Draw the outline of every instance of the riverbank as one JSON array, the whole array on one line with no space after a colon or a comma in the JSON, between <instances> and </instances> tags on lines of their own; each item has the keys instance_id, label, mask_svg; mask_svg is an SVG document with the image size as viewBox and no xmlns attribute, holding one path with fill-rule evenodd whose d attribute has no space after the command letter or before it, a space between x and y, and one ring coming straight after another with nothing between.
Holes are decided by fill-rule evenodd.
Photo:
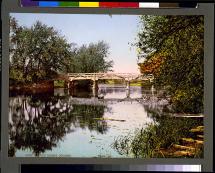
<instances>
[{"instance_id":1,"label":"riverbank","mask_svg":"<svg viewBox=\"0 0 215 173\"><path fill-rule=\"evenodd\" d=\"M20 85L15 85L9 86L10 93L11 92L30 92L34 93L37 92L35 93L42 92L48 92L54 90L54 82L52 81L47 81L43 82L30 84Z\"/></svg>"},{"instance_id":2,"label":"riverbank","mask_svg":"<svg viewBox=\"0 0 215 173\"><path fill-rule=\"evenodd\" d=\"M203 122L203 118L180 118L165 116L165 115L161 117L154 114L150 116L153 117L154 121L153 123L147 124L147 127L139 128L132 132L129 135L117 137L112 145L112 147L122 154L131 155L137 158L188 158L186 157L195 158L203 158L203 144L204 142L203 137L204 133L203 126L204 128Z\"/></svg>"},{"instance_id":3,"label":"riverbank","mask_svg":"<svg viewBox=\"0 0 215 173\"><path fill-rule=\"evenodd\" d=\"M162 148L159 149L156 154L160 156L161 157L167 157L184 158L182 157L189 158L201 158L203 157L204 143L204 126L198 126L189 130L190 134L188 134L188 136L181 138L175 143L173 145L173 143L167 148L166 149Z\"/></svg>"},{"instance_id":4,"label":"riverbank","mask_svg":"<svg viewBox=\"0 0 215 173\"><path fill-rule=\"evenodd\" d=\"M130 86L151 86L151 83L148 81L131 81L130 84ZM126 81L121 80L123 81L118 81L108 80L103 84L114 85L126 85L125 82Z\"/></svg>"}]
</instances>

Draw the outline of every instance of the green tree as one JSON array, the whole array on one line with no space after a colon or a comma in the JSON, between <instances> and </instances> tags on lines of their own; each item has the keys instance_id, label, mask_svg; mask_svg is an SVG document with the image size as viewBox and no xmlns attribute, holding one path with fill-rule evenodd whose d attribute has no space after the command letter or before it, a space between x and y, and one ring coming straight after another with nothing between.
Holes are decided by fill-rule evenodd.
<instances>
[{"instance_id":1,"label":"green tree","mask_svg":"<svg viewBox=\"0 0 215 173\"><path fill-rule=\"evenodd\" d=\"M111 71L112 65L113 67L113 62L112 60L108 61L109 49L109 48L108 44L103 41L100 41L96 43L91 43L87 46L88 45L83 45L77 50L75 58L75 72L85 73L89 73L104 72Z\"/></svg>"},{"instance_id":2,"label":"green tree","mask_svg":"<svg viewBox=\"0 0 215 173\"><path fill-rule=\"evenodd\" d=\"M69 43L64 37L59 34L59 32L52 27L50 27L38 21L33 25L31 27L19 26L15 18L10 17L10 84L14 84L12 82L23 84L28 83L35 83L39 82L43 80L48 80L57 75L61 73L82 73L105 72L110 71L113 65L113 61L108 60L109 50L109 45L103 41L100 41L96 43L91 43L88 45L82 45L81 47L77 47L75 43Z\"/></svg>"},{"instance_id":3,"label":"green tree","mask_svg":"<svg viewBox=\"0 0 215 173\"><path fill-rule=\"evenodd\" d=\"M53 27L49 27L46 25L38 21L32 26L29 28L23 26L19 26L17 22L14 18L11 18L10 23L10 78L18 82L26 83L27 82L33 83L42 80L50 79L53 76L59 73L68 69L68 62L71 62L71 58L73 51L73 45L68 43L65 38L58 33Z\"/></svg>"},{"instance_id":4,"label":"green tree","mask_svg":"<svg viewBox=\"0 0 215 173\"><path fill-rule=\"evenodd\" d=\"M143 25L138 34L138 39L136 46L144 53L148 55L145 59L145 62L149 61L155 55L160 54L162 58L162 63L159 69L159 73L154 74L155 76L155 84L158 85L169 86L174 109L174 111L179 112L183 112L196 113L203 112L203 101L204 79L203 63L204 59L204 20L203 16L140 16L140 23Z\"/></svg>"}]
</instances>

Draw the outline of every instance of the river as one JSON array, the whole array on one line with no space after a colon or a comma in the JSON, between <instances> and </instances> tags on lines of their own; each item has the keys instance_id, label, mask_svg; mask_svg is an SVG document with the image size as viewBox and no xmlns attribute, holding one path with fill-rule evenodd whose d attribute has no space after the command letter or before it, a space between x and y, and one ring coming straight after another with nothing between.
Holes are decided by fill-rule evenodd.
<instances>
[{"instance_id":1,"label":"river","mask_svg":"<svg viewBox=\"0 0 215 173\"><path fill-rule=\"evenodd\" d=\"M72 95L67 89L61 88L56 88L53 93L25 95L11 94L9 102L9 156L20 157L32 157L36 156L43 157L109 157L113 158L128 157L128 156L119 154L112 146L114 140L121 136L131 134L138 128L146 127L147 123L153 122L148 111L149 108L162 109L162 106L157 105L155 100L157 91L152 87L131 86L129 94L124 85L115 85L99 84L99 95L102 95L103 99L100 99L92 97L92 92L82 91L74 91Z\"/></svg>"}]
</instances>

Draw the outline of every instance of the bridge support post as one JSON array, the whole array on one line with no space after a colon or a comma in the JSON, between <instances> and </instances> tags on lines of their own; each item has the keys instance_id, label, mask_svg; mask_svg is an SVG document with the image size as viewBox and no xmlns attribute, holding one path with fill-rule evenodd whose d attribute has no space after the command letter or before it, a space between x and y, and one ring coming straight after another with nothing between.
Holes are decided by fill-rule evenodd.
<instances>
[{"instance_id":1,"label":"bridge support post","mask_svg":"<svg viewBox=\"0 0 215 173\"><path fill-rule=\"evenodd\" d=\"M68 84L68 87L69 95L74 96L75 94L75 84L74 86L75 82L73 79L72 81L68 81L67 86Z\"/></svg>"},{"instance_id":2,"label":"bridge support post","mask_svg":"<svg viewBox=\"0 0 215 173\"><path fill-rule=\"evenodd\" d=\"M130 98L130 90L126 90L126 97L129 98Z\"/></svg>"},{"instance_id":3,"label":"bridge support post","mask_svg":"<svg viewBox=\"0 0 215 173\"><path fill-rule=\"evenodd\" d=\"M129 90L130 90L130 81L126 81L126 89Z\"/></svg>"},{"instance_id":4,"label":"bridge support post","mask_svg":"<svg viewBox=\"0 0 215 173\"><path fill-rule=\"evenodd\" d=\"M68 81L67 84L67 88L69 89L73 89L74 87L74 81Z\"/></svg>"},{"instance_id":5,"label":"bridge support post","mask_svg":"<svg viewBox=\"0 0 215 173\"><path fill-rule=\"evenodd\" d=\"M93 91L93 97L98 97L98 80L93 80L93 89L92 87Z\"/></svg>"},{"instance_id":6,"label":"bridge support post","mask_svg":"<svg viewBox=\"0 0 215 173\"><path fill-rule=\"evenodd\" d=\"M155 89L153 84L151 87L152 100L153 103L155 103Z\"/></svg>"},{"instance_id":7,"label":"bridge support post","mask_svg":"<svg viewBox=\"0 0 215 173\"><path fill-rule=\"evenodd\" d=\"M69 82L65 80L64 83L64 88L68 88L68 84Z\"/></svg>"},{"instance_id":8,"label":"bridge support post","mask_svg":"<svg viewBox=\"0 0 215 173\"><path fill-rule=\"evenodd\" d=\"M70 84L70 88L73 89L74 89L74 85L75 87L74 82L76 81L71 81Z\"/></svg>"},{"instance_id":9,"label":"bridge support post","mask_svg":"<svg viewBox=\"0 0 215 173\"><path fill-rule=\"evenodd\" d=\"M129 98L130 96L130 81L128 81L130 80L126 81L126 97Z\"/></svg>"}]
</instances>

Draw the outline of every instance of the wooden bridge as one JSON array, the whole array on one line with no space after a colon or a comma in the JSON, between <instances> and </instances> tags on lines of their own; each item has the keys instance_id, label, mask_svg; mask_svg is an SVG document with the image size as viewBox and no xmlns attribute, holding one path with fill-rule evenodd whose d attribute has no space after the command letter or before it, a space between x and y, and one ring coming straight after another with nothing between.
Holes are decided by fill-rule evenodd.
<instances>
[{"instance_id":1,"label":"wooden bridge","mask_svg":"<svg viewBox=\"0 0 215 173\"><path fill-rule=\"evenodd\" d=\"M138 80L154 80L153 75L145 75L134 73L70 73L66 74L68 75L70 81L77 80L94 80L92 81L101 80L123 80L127 81Z\"/></svg>"},{"instance_id":2,"label":"wooden bridge","mask_svg":"<svg viewBox=\"0 0 215 173\"><path fill-rule=\"evenodd\" d=\"M81 80L89 80L93 81L93 91L95 96L97 95L98 87L98 80L124 80L126 83L126 89L129 90L130 90L130 82L136 80L142 80L140 81L148 80L151 82L154 78L155 77L151 74L146 75L134 73L69 73L66 75L69 82L68 83L68 88L71 88L71 84L72 86L74 83L74 81Z\"/></svg>"}]
</instances>

